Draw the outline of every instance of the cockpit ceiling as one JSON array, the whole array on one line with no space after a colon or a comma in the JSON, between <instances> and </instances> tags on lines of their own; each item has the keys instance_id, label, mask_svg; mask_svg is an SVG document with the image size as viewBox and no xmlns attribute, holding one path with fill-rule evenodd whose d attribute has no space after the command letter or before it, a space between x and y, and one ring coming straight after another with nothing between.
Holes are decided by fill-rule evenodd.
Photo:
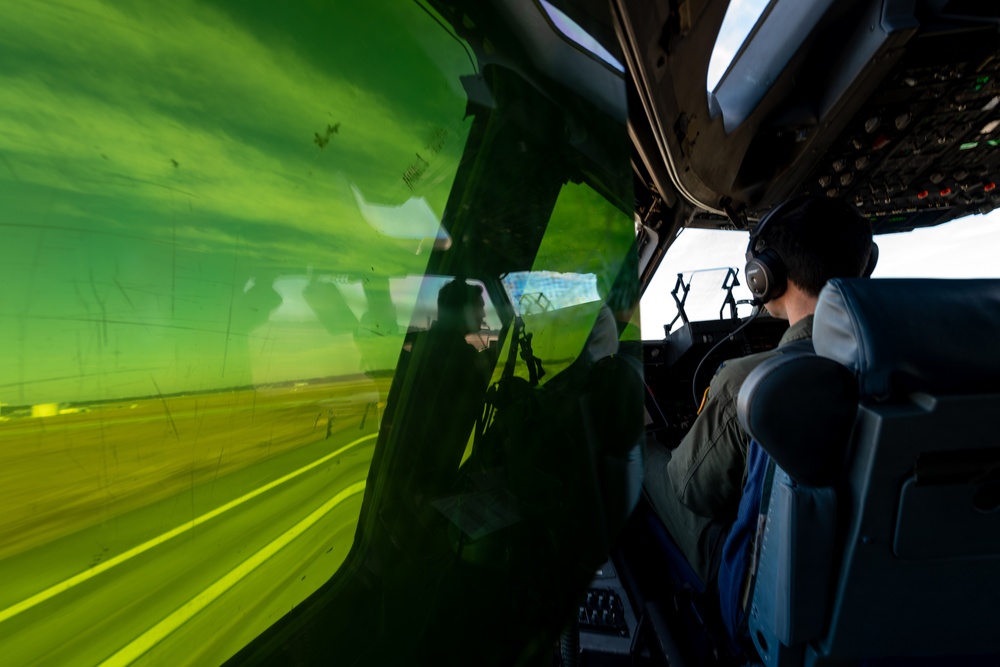
<instances>
[{"instance_id":1,"label":"cockpit ceiling","mask_svg":"<svg viewBox=\"0 0 1000 667\"><path fill-rule=\"evenodd\" d=\"M988 212L1000 205L1000 193L995 189L1000 176L1000 99L1000 49L988 50L981 44L963 42L967 35L934 38L935 47L910 50L896 69L885 78L873 97L858 111L798 188L803 191L844 198L872 217L877 232L891 232L932 225L966 215ZM952 54L951 62L939 63L940 53ZM1000 44L994 31L993 47Z\"/></svg>"},{"instance_id":2,"label":"cockpit ceiling","mask_svg":"<svg viewBox=\"0 0 1000 667\"><path fill-rule=\"evenodd\" d=\"M630 109L630 124L651 126L659 144L656 150L637 146L640 153L661 155L678 193L693 206L707 210L687 224L706 227L745 227L778 202L803 192L843 198L872 220L877 234L939 224L958 217L990 211L1000 205L996 184L1000 178L1000 40L996 16L956 16L953 4L867 0L834 3L778 75L767 81L730 76L721 83L730 100L734 93L760 97L760 101L738 126L725 122L726 110L719 95L706 92L704 75L727 2L685 2L655 7L633 0L616 0L617 19L621 22L632 80L645 104Z\"/></svg>"}]
</instances>

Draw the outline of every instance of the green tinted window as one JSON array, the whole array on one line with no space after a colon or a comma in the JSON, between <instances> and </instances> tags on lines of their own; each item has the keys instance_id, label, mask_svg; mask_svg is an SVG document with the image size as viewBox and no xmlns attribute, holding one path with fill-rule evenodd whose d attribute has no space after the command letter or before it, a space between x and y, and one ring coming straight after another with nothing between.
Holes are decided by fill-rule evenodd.
<instances>
[{"instance_id":1,"label":"green tinted window","mask_svg":"<svg viewBox=\"0 0 1000 667\"><path fill-rule=\"evenodd\" d=\"M388 605L356 577L356 565L380 550L377 526L409 521L415 534L431 523L476 532L431 484L460 475L465 484L507 417L481 417L495 406L459 377L474 366L483 387L525 373L525 356L510 353L515 331L532 333L549 384L583 355L617 276L627 274L632 219L608 201L630 201L627 146L621 120L591 109L569 124L565 104L552 105L517 74L485 70L480 55L514 47L486 40L473 47L446 18L418 3L107 2L74 0L68 3L6 5L0 9L0 276L5 286L0 323L0 652L10 664L221 664L306 600L351 586L376 607ZM459 353L425 343L449 316L439 306L448 285L465 284L476 307ZM340 604L333 642L369 645L392 628L393 619ZM549 305L531 310L508 288L519 274L528 286L554 279ZM447 475L428 467L451 437L462 446ZM471 548L452 560L461 568L496 564ZM449 408L428 387L452 391ZM556 406L570 381L544 399Z\"/></svg>"},{"instance_id":2,"label":"green tinted window","mask_svg":"<svg viewBox=\"0 0 1000 667\"><path fill-rule=\"evenodd\" d=\"M628 228L628 220L609 202L588 186L569 183L561 189L531 271L510 275L505 281L510 298L524 319L527 330L533 334L533 351L546 362L547 373L542 382L552 378L580 355L597 320L597 314L608 295L621 260L627 252L632 239L622 231ZM520 363L517 370L527 377L527 370Z\"/></svg>"},{"instance_id":3,"label":"green tinted window","mask_svg":"<svg viewBox=\"0 0 1000 667\"><path fill-rule=\"evenodd\" d=\"M466 50L413 2L388 11L370 3L288 10L277 4L74 2L67 4L7 4L0 12L0 222L3 238L0 378L0 478L0 651L9 663L126 664L141 654L172 664L220 661L335 573L351 544L389 379L417 300L412 278L422 276L431 249L451 241L438 225L469 127L459 76L474 71Z\"/></svg>"}]
</instances>

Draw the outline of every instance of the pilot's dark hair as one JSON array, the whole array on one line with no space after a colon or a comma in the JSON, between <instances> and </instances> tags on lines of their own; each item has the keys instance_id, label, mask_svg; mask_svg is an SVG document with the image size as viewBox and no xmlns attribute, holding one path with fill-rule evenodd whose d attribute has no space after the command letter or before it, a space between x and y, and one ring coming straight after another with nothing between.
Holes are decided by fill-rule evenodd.
<instances>
[{"instance_id":1,"label":"pilot's dark hair","mask_svg":"<svg viewBox=\"0 0 1000 667\"><path fill-rule=\"evenodd\" d=\"M477 298L482 298L482 291L479 286L467 283L461 279L456 279L445 284L438 293L437 302L440 317L442 312L460 312L465 306L476 302Z\"/></svg>"},{"instance_id":2,"label":"pilot's dark hair","mask_svg":"<svg viewBox=\"0 0 1000 667\"><path fill-rule=\"evenodd\" d=\"M787 271L786 277L812 296L817 296L828 280L839 277L857 277L865 275L872 252L872 228L870 222L858 214L855 209L841 199L805 195L786 202L768 218L757 240L758 248L770 248L780 257Z\"/></svg>"}]
</instances>

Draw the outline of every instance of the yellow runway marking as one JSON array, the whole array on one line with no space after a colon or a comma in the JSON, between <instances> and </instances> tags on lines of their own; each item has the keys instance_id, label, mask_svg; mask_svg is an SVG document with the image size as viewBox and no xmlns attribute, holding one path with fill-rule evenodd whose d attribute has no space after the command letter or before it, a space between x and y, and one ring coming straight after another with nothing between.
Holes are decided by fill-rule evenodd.
<instances>
[{"instance_id":1,"label":"yellow runway marking","mask_svg":"<svg viewBox=\"0 0 1000 667\"><path fill-rule=\"evenodd\" d=\"M377 432L355 440L341 448L309 464L169 531L46 589L35 595L12 606L0 611L0 623L9 619L118 565L200 525L326 462L365 441L377 437ZM358 485L353 485L347 489L352 489Z\"/></svg>"},{"instance_id":2,"label":"yellow runway marking","mask_svg":"<svg viewBox=\"0 0 1000 667\"><path fill-rule=\"evenodd\" d=\"M367 482L363 480L346 488L274 541L269 544L216 582L103 662L99 667L122 667L130 664L209 605L314 524L335 507L351 496L364 491Z\"/></svg>"}]
</instances>

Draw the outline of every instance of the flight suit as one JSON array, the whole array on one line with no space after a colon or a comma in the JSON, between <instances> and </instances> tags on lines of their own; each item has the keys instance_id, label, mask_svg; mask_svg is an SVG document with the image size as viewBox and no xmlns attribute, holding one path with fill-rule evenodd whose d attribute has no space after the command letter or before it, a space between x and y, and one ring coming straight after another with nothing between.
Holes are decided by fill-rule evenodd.
<instances>
[{"instance_id":1,"label":"flight suit","mask_svg":"<svg viewBox=\"0 0 1000 667\"><path fill-rule=\"evenodd\" d=\"M730 523L736 515L746 473L749 438L739 423L736 410L739 391L747 376L761 363L777 354L774 349L725 362L720 366L711 382L707 399L695 423L673 452L657 443L648 447L644 488L650 502L684 555L703 583L713 582L716 573L719 553ZM809 315L790 327L781 338L778 347L800 340L811 338L813 316Z\"/></svg>"}]
</instances>

